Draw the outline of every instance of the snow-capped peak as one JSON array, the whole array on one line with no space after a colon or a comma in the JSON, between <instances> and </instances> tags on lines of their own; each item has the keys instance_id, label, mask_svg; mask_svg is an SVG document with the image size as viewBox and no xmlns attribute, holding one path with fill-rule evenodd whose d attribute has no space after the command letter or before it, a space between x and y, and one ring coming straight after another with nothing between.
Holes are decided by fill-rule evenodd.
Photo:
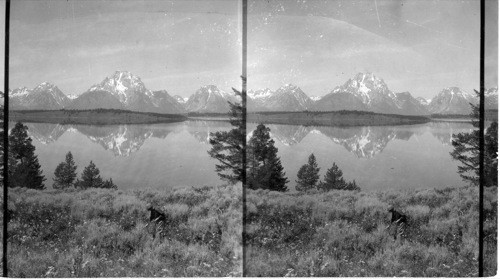
<instances>
[{"instance_id":1,"label":"snow-capped peak","mask_svg":"<svg viewBox=\"0 0 500 279\"><path fill-rule=\"evenodd\" d=\"M127 71L116 71L113 75L106 77L102 82L91 87L88 91L108 91L119 99L123 104L128 104L132 94L143 93L150 97L153 95L146 89L144 84L139 77L134 75Z\"/></svg>"},{"instance_id":2,"label":"snow-capped peak","mask_svg":"<svg viewBox=\"0 0 500 279\"><path fill-rule=\"evenodd\" d=\"M487 96L494 95L498 94L498 88L496 87L492 87L494 88L491 88L485 91L485 95Z\"/></svg>"},{"instance_id":3,"label":"snow-capped peak","mask_svg":"<svg viewBox=\"0 0 500 279\"><path fill-rule=\"evenodd\" d=\"M422 97L416 97L415 99L421 104L425 106L427 106L431 101L431 99L426 99Z\"/></svg>"},{"instance_id":4,"label":"snow-capped peak","mask_svg":"<svg viewBox=\"0 0 500 279\"><path fill-rule=\"evenodd\" d=\"M45 81L47 82L43 82L36 87L35 88L34 90L36 91L39 90L44 90L57 88L57 87L49 82Z\"/></svg>"},{"instance_id":5,"label":"snow-capped peak","mask_svg":"<svg viewBox=\"0 0 500 279\"><path fill-rule=\"evenodd\" d=\"M21 88L14 89L11 93L12 96L16 96L19 97L28 95L31 91L26 87L19 87Z\"/></svg>"},{"instance_id":6,"label":"snow-capped peak","mask_svg":"<svg viewBox=\"0 0 500 279\"><path fill-rule=\"evenodd\" d=\"M462 97L466 99L474 98L475 97L472 93L464 91L461 89L457 87L449 87L444 89L443 89L436 97L445 95L450 94L452 98L456 96Z\"/></svg>"},{"instance_id":7,"label":"snow-capped peak","mask_svg":"<svg viewBox=\"0 0 500 279\"><path fill-rule=\"evenodd\" d=\"M299 87L295 85L289 83L287 84L286 84L280 87L278 90L291 90L293 92L298 89L299 89Z\"/></svg>"},{"instance_id":8,"label":"snow-capped peak","mask_svg":"<svg viewBox=\"0 0 500 279\"><path fill-rule=\"evenodd\" d=\"M180 104L186 103L189 98L187 97L182 97L178 95L174 95L173 97L180 103L182 103Z\"/></svg>"},{"instance_id":9,"label":"snow-capped peak","mask_svg":"<svg viewBox=\"0 0 500 279\"><path fill-rule=\"evenodd\" d=\"M248 91L247 95L251 98L254 99L261 99L266 98L272 95L272 90L268 88L264 88L266 89L252 90Z\"/></svg>"}]
</instances>

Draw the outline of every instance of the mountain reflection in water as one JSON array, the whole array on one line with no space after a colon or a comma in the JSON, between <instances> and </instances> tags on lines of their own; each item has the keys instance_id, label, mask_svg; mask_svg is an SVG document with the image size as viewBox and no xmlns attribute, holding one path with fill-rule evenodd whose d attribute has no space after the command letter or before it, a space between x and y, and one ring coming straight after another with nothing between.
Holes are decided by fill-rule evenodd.
<instances>
[{"instance_id":1,"label":"mountain reflection in water","mask_svg":"<svg viewBox=\"0 0 500 279\"><path fill-rule=\"evenodd\" d=\"M461 132L470 132L473 127L468 123L444 122L431 122L426 124L397 126L333 127L322 126L318 127L310 127L295 125L279 125L271 124L267 125L271 130L271 134L274 139L286 146L292 146L298 144L309 134L320 134L325 136L335 143L340 145L360 158L371 158L383 151L389 142L396 139L408 141L412 136L429 132L444 145L451 145L452 135ZM163 129L162 125L109 125L103 126L81 125L69 125L38 123L27 123L30 136L41 143L48 144L56 141L66 132L78 132L85 136L91 141L100 145L106 150L110 150L117 156L127 156L138 151L145 142L151 138L165 139L170 133L181 130L182 126L189 127L188 132L201 143L209 144L209 136L211 132L232 129L228 122L210 121L188 121L180 124L173 130ZM256 125L249 125L249 137Z\"/></svg>"},{"instance_id":2,"label":"mountain reflection in water","mask_svg":"<svg viewBox=\"0 0 500 279\"><path fill-rule=\"evenodd\" d=\"M54 170L68 151L72 152L77 163L79 174L91 159L100 168L102 177L111 177L120 188L191 186L216 185L223 183L215 172L216 161L208 156L210 133L233 128L228 122L214 121L188 121L180 123L142 125L110 125L104 126L27 123L29 134L32 138L46 178L46 186L50 187ZM321 178L334 161L343 170L345 179L354 180L364 189L447 187L461 184L461 179L456 173L457 163L450 158L452 134L471 131L473 127L468 123L444 122L432 122L424 124L399 126L344 127L309 127L293 125L267 125L275 142L286 173L290 181L289 188L294 190L296 174L301 165L305 163L310 153L315 153L321 170ZM247 124L248 139L257 124Z\"/></svg>"}]
</instances>

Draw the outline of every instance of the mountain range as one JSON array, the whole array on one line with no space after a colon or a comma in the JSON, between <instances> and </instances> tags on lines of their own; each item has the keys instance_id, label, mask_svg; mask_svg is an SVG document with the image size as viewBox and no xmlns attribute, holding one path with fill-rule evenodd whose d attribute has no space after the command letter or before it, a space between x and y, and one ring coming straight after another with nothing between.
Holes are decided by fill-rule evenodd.
<instances>
[{"instance_id":1,"label":"mountain range","mask_svg":"<svg viewBox=\"0 0 500 279\"><path fill-rule=\"evenodd\" d=\"M249 112L278 111L330 111L347 110L370 111L380 113L411 115L452 114L468 114L471 110L469 103L477 103L478 99L476 95L456 87L449 87L442 90L433 98L429 100L419 97L415 98L410 92L395 92L389 89L388 85L380 78L371 73L358 73L343 84L336 87L324 96L311 98L298 86L291 84L286 84L273 91L268 88L248 91L247 106ZM117 71L112 75L107 77L100 83L93 85L86 91L78 96L65 94L55 85L45 82L32 89L24 87L10 91L11 109L20 110L93 109L101 108L118 109L146 112L179 114L188 112L209 113L213 112L220 113L228 112L229 108L228 102L237 102L239 97L232 93L228 93L221 90L215 85L202 86L188 98L184 98L178 95L172 96L165 90L154 91L147 89L145 85L140 78L126 71ZM490 88L485 93L486 109L498 109L498 88Z\"/></svg>"}]
</instances>

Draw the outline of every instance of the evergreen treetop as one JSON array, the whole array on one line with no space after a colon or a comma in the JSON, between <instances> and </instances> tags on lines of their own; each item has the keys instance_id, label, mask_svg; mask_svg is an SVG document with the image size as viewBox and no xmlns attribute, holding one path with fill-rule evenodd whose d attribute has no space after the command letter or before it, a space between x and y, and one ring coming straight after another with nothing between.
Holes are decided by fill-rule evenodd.
<instances>
[{"instance_id":1,"label":"evergreen treetop","mask_svg":"<svg viewBox=\"0 0 500 279\"><path fill-rule=\"evenodd\" d=\"M479 178L480 174L479 167L479 155L480 133L479 129L475 129L469 133L459 133L453 135L452 145L454 149L450 154L454 160L457 160L462 164L458 166L458 172L464 181L468 181L473 185L479 185ZM498 168L498 126L497 122L492 122L485 132L484 137L485 148L484 153L484 178L485 186L497 186ZM479 127L479 107L475 105L471 104L472 110L471 117L472 123L475 128ZM477 90L475 94L479 94Z\"/></svg>"},{"instance_id":2,"label":"evergreen treetop","mask_svg":"<svg viewBox=\"0 0 500 279\"><path fill-rule=\"evenodd\" d=\"M210 133L210 138L209 142L212 146L208 152L209 156L219 161L219 164L216 164L216 172L220 178L233 184L243 179L243 148L246 137L244 130L246 123L243 123L243 108L241 104L228 102L230 106L230 124L235 127L229 131L218 131L214 133ZM240 92L233 88L236 95L241 96Z\"/></svg>"},{"instance_id":3,"label":"evergreen treetop","mask_svg":"<svg viewBox=\"0 0 500 279\"><path fill-rule=\"evenodd\" d=\"M90 161L89 165L86 167L84 169L81 176L81 180L78 180L76 184L78 188L84 189L93 188L101 188L103 184L103 180L100 176L100 171L92 161Z\"/></svg>"},{"instance_id":4,"label":"evergreen treetop","mask_svg":"<svg viewBox=\"0 0 500 279\"><path fill-rule=\"evenodd\" d=\"M9 187L25 187L35 189L44 189L45 187L43 183L46 180L42 173L41 167L37 157L34 152L35 148L32 143L32 139L27 135L28 127L19 122L16 123L9 136L9 146L10 150L9 155L9 176L10 178Z\"/></svg>"},{"instance_id":5,"label":"evergreen treetop","mask_svg":"<svg viewBox=\"0 0 500 279\"><path fill-rule=\"evenodd\" d=\"M299 191L304 191L315 188L318 182L319 178L319 171L320 169L317 164L316 159L313 153L308 157L308 163L302 166L299 170L297 174L297 178L296 182L297 184L296 189Z\"/></svg>"},{"instance_id":6,"label":"evergreen treetop","mask_svg":"<svg viewBox=\"0 0 500 279\"><path fill-rule=\"evenodd\" d=\"M278 150L274 145L274 140L271 139L270 134L270 129L263 124L259 124L253 132L252 137L249 139L247 148L248 152L247 161L247 174L247 184L250 189L267 189L275 191L288 191L286 184L289 182L285 175L284 169L280 159L277 155Z\"/></svg>"},{"instance_id":7,"label":"evergreen treetop","mask_svg":"<svg viewBox=\"0 0 500 279\"><path fill-rule=\"evenodd\" d=\"M61 162L55 169L53 181L54 180L53 188L58 189L63 189L68 188L72 186L77 176L76 171L77 167L73 159L71 152L68 152L66 155L65 162Z\"/></svg>"}]
</instances>

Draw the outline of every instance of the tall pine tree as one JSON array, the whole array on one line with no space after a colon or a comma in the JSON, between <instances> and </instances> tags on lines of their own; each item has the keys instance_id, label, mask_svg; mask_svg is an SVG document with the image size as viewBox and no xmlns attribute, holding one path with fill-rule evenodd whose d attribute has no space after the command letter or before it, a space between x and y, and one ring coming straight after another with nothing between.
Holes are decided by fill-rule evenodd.
<instances>
[{"instance_id":1,"label":"tall pine tree","mask_svg":"<svg viewBox=\"0 0 500 279\"><path fill-rule=\"evenodd\" d=\"M479 140L480 132L478 128L469 133L461 133L453 135L452 145L454 149L450 154L454 160L457 160L462 164L458 166L458 172L464 181L467 181L474 185L479 185ZM498 133L497 122L492 122L484 135L485 148L484 157L484 170L485 186L497 186L498 160L497 154L498 148ZM477 128L479 127L479 107L471 104L472 110L471 117L473 126ZM479 94L477 90L475 94Z\"/></svg>"},{"instance_id":2,"label":"tall pine tree","mask_svg":"<svg viewBox=\"0 0 500 279\"><path fill-rule=\"evenodd\" d=\"M76 171L77 167L73 159L71 152L68 152L66 155L65 162L61 162L55 169L53 181L54 179L53 189L63 189L68 188L72 186L77 176Z\"/></svg>"},{"instance_id":3,"label":"tall pine tree","mask_svg":"<svg viewBox=\"0 0 500 279\"><path fill-rule=\"evenodd\" d=\"M244 129L246 124L242 120L243 110L241 104L228 102L230 106L230 123L234 128L229 131L219 131L214 133L210 133L210 138L209 143L213 146L207 153L213 158L219 161L219 164L216 164L216 171L220 178L234 184L239 181L242 181L243 173L243 146L245 139ZM241 96L240 92L233 88L236 95Z\"/></svg>"},{"instance_id":4,"label":"tall pine tree","mask_svg":"<svg viewBox=\"0 0 500 279\"><path fill-rule=\"evenodd\" d=\"M252 189L267 189L275 191L287 191L286 183L288 183L288 181L283 170L280 159L277 155L278 150L274 145L274 140L272 140L269 133L270 129L263 124L259 124L248 142L248 162L247 166L248 172L248 187Z\"/></svg>"},{"instance_id":5,"label":"tall pine tree","mask_svg":"<svg viewBox=\"0 0 500 279\"><path fill-rule=\"evenodd\" d=\"M316 159L313 153L308 157L308 163L302 166L299 170L297 174L297 178L296 182L297 184L296 189L299 191L304 191L315 188L318 182L319 178L319 171L320 169L317 164Z\"/></svg>"},{"instance_id":6,"label":"tall pine tree","mask_svg":"<svg viewBox=\"0 0 500 279\"><path fill-rule=\"evenodd\" d=\"M9 187L25 187L35 189L45 189L43 182L47 179L42 175L42 171L37 156L34 154L35 148L32 143L32 139L27 134L28 127L19 122L13 128L9 137L9 146L10 150L9 152L12 158L9 158Z\"/></svg>"},{"instance_id":7,"label":"tall pine tree","mask_svg":"<svg viewBox=\"0 0 500 279\"><path fill-rule=\"evenodd\" d=\"M322 182L318 185L318 189L320 189L324 191L329 191L335 189L343 189L346 187L346 183L342 176L343 176L343 173L338 166L334 163L333 163L332 167L328 169L324 177L324 181Z\"/></svg>"},{"instance_id":8,"label":"tall pine tree","mask_svg":"<svg viewBox=\"0 0 500 279\"><path fill-rule=\"evenodd\" d=\"M92 161L90 161L89 165L86 167L84 169L81 176L81 180L77 180L75 184L76 187L81 189L96 188L102 188L104 183L101 177L100 176L100 171Z\"/></svg>"}]
</instances>

